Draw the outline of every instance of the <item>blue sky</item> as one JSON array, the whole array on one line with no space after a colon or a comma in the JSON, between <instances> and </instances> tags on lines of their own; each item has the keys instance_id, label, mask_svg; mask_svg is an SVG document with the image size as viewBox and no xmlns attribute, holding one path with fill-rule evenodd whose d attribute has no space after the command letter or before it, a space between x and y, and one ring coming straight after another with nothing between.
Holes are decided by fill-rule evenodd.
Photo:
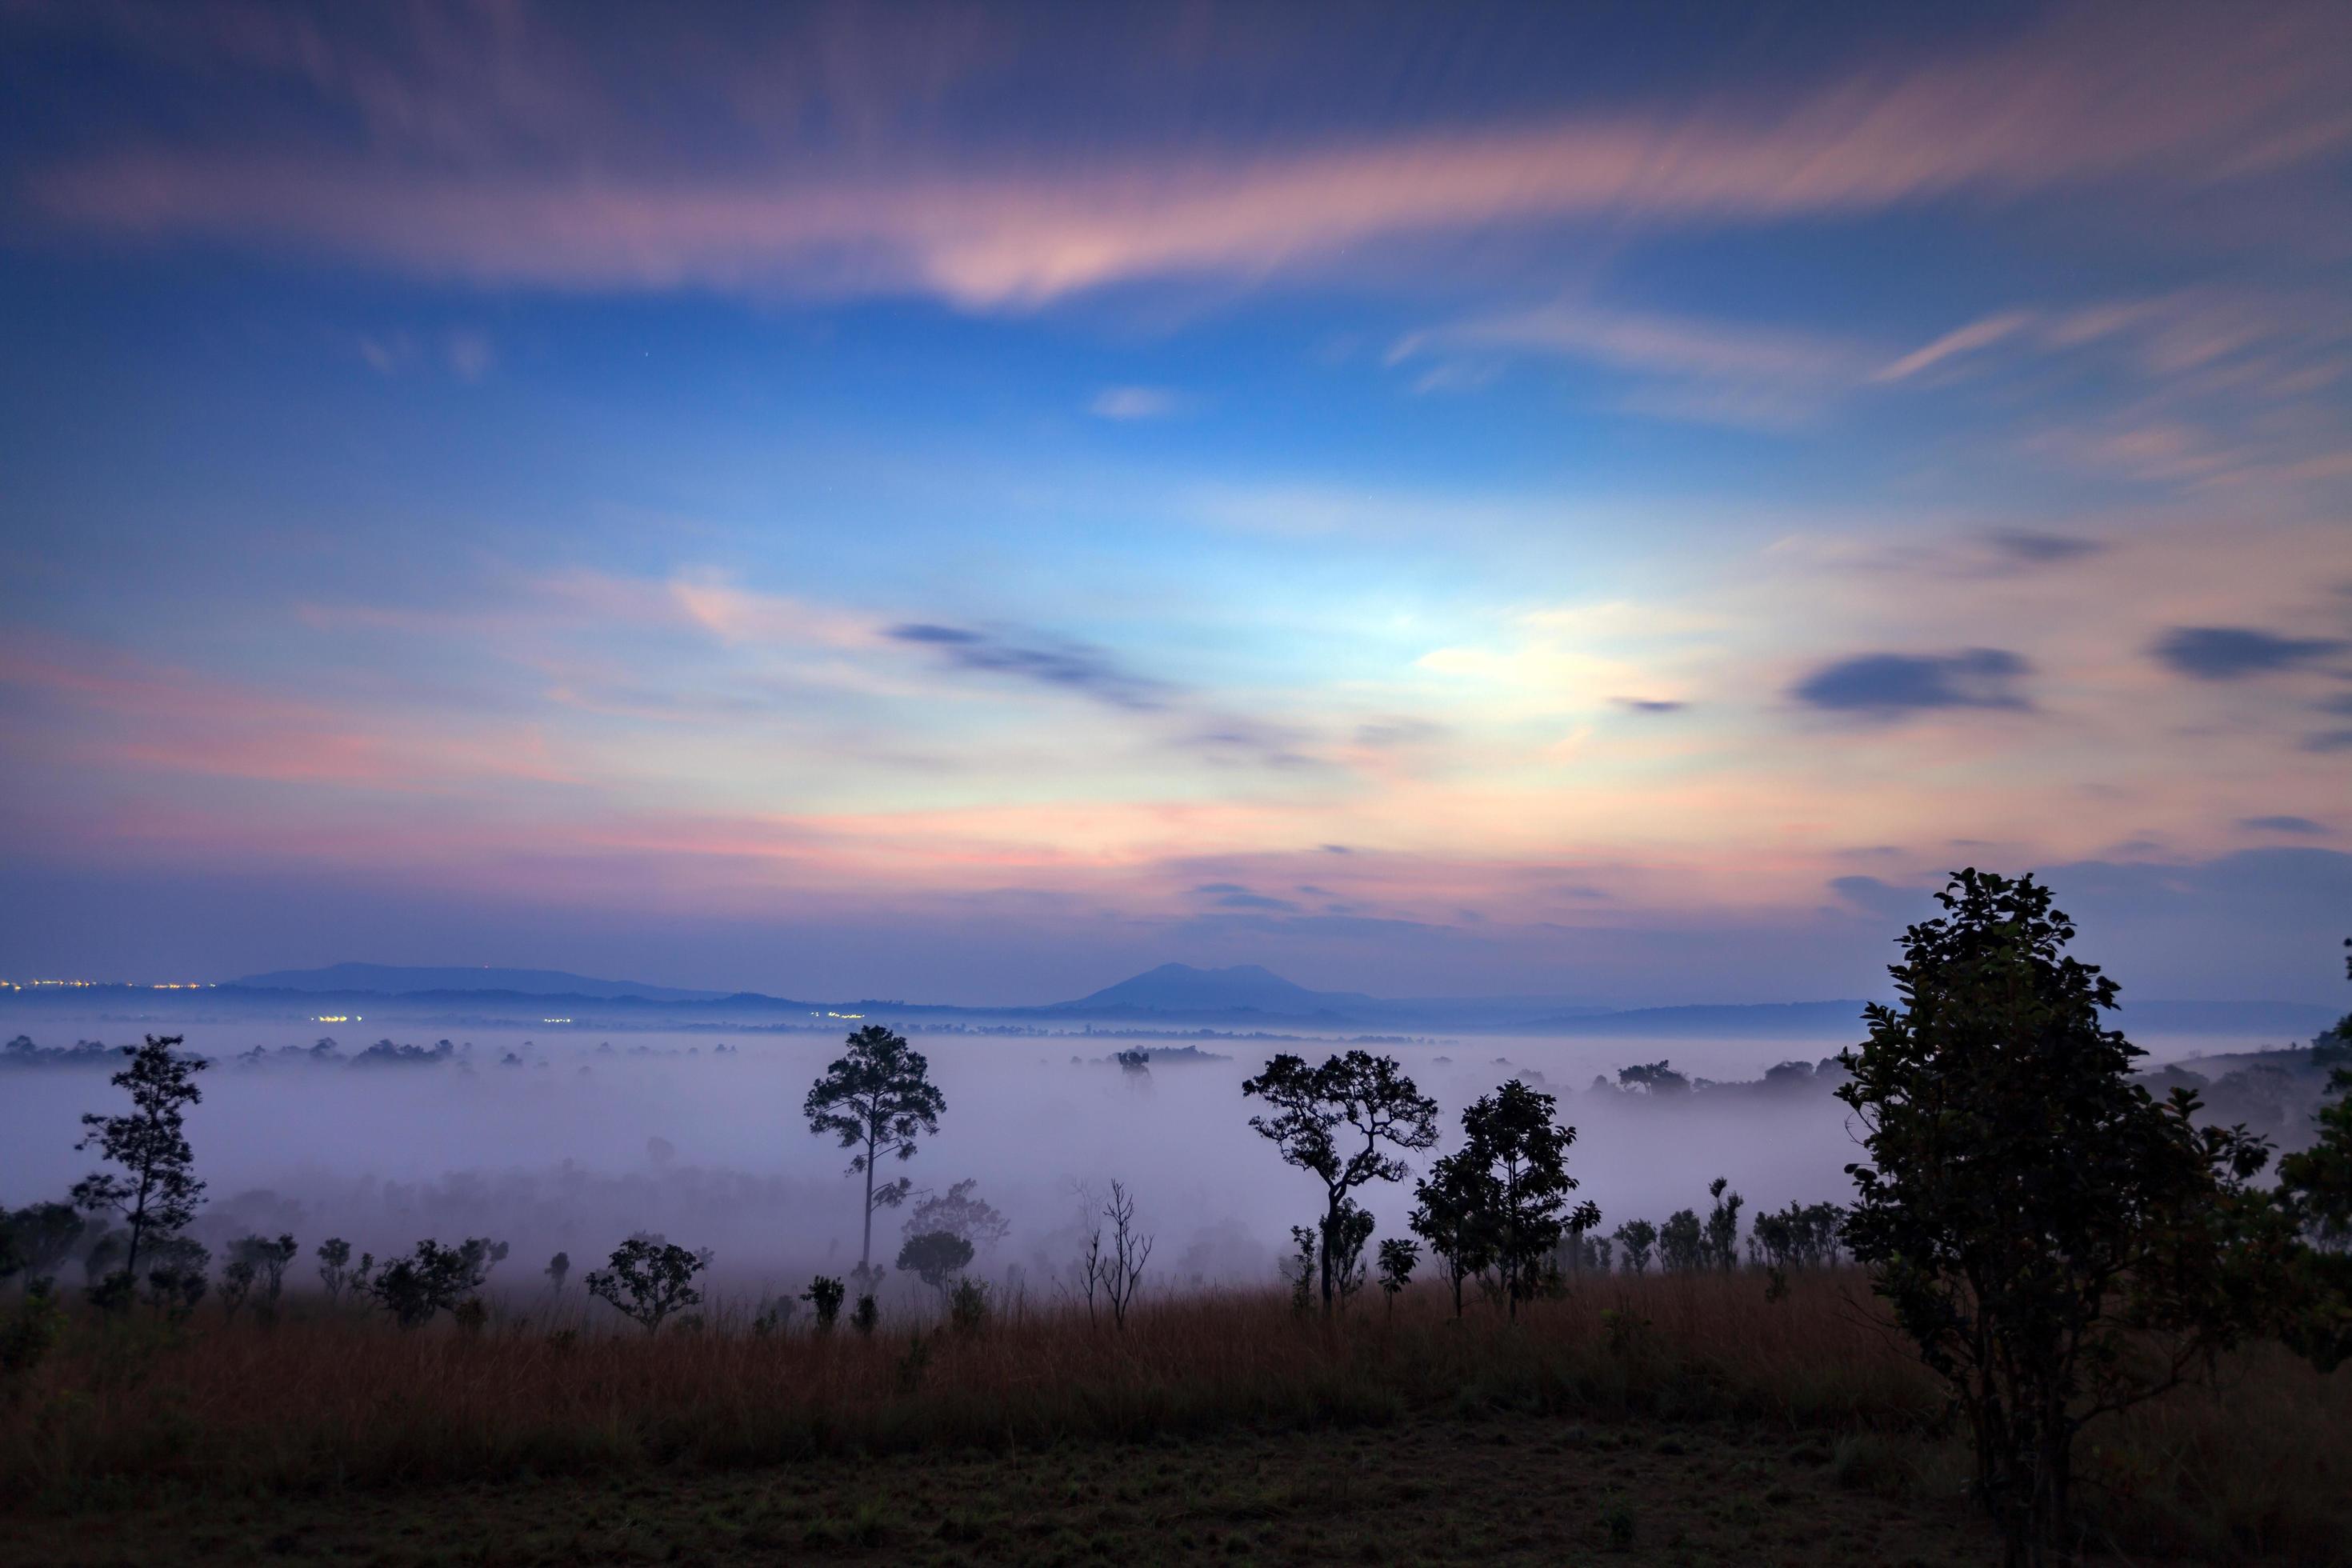
<instances>
[{"instance_id":1,"label":"blue sky","mask_svg":"<svg viewBox=\"0 0 2352 1568\"><path fill-rule=\"evenodd\" d=\"M163 978L340 960L538 963L782 992L1025 1000L1076 993L1160 961L1263 962L1311 984L1381 992L1542 992L1611 1001L1796 998L1872 987L1895 928L1958 863L2048 870L2084 921L2087 947L2145 994L2332 996L2352 885L2352 36L2337 6L1654 7L1595 17L1551 7L1037 9L16 5L0 10L0 297L12 328L0 381L5 631L0 631L0 969Z\"/></svg>"}]
</instances>

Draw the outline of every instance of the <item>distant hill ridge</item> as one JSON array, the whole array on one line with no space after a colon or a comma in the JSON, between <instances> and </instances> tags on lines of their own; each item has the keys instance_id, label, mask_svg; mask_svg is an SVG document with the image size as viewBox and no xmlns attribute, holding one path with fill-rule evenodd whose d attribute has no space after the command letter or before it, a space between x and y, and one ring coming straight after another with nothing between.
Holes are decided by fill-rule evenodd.
<instances>
[{"instance_id":1,"label":"distant hill ridge","mask_svg":"<svg viewBox=\"0 0 2352 1568\"><path fill-rule=\"evenodd\" d=\"M578 996L599 1000L635 995L650 1001L707 1001L726 999L728 992L678 989L635 982L605 980L551 970L461 966L404 966L344 962L316 969L275 971L244 977L229 984L243 987L322 993L372 993L393 995L435 993L499 992L526 995Z\"/></svg>"},{"instance_id":2,"label":"distant hill ridge","mask_svg":"<svg viewBox=\"0 0 2352 1568\"><path fill-rule=\"evenodd\" d=\"M1314 991L1254 963L1211 969L1168 963L1074 1000L1033 1005L972 1006L895 1001L809 1002L750 992L697 991L544 970L448 966L404 966L349 963L315 969L269 972L228 983L230 987L320 995L398 997L418 1005L474 1001L485 1007L541 1000L605 1002L626 1013L658 1007L690 1009L697 1017L797 1014L835 1007L875 1018L963 1016L1036 1019L1473 1030L1570 1036L1702 1039L1711 1037L1862 1039L1864 1001L1858 999L1605 1009L1542 997L1381 998L1359 992ZM2261 1035L2298 1042L2329 1027L2336 1014L2321 1005L2284 1002L2128 1001L2116 1019L2126 1033L2155 1035Z\"/></svg>"}]
</instances>

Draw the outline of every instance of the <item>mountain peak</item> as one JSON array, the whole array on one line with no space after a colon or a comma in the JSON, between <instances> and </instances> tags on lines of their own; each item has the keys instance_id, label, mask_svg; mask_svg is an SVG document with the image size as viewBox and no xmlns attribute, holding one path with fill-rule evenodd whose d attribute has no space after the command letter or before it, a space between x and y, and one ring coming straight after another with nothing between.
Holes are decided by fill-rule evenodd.
<instances>
[{"instance_id":1,"label":"mountain peak","mask_svg":"<svg viewBox=\"0 0 2352 1568\"><path fill-rule=\"evenodd\" d=\"M1362 994L1321 992L1303 987L1255 963L1208 969L1180 963L1168 963L1060 1006L1060 1010L1205 1014L1244 1012L1301 1016L1348 1012L1373 1001Z\"/></svg>"}]
</instances>

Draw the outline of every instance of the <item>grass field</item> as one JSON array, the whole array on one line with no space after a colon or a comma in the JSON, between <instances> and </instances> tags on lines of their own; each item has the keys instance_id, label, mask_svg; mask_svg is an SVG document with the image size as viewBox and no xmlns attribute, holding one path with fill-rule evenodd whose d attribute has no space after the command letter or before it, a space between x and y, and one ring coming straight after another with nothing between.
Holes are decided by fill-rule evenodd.
<instances>
[{"instance_id":1,"label":"grass field","mask_svg":"<svg viewBox=\"0 0 2352 1568\"><path fill-rule=\"evenodd\" d=\"M720 1308L699 1332L577 1332L519 1306L478 1331L396 1332L376 1317L299 1303L274 1327L202 1315L183 1329L83 1317L0 1414L0 1558L11 1563L330 1562L359 1563L1153 1561L1524 1562L1622 1553L1626 1561L1971 1562L1998 1552L1963 1497L1964 1464L1933 1384L1891 1338L1858 1276L1801 1277L1788 1300L1768 1302L1757 1276L1595 1280L1507 1324L1481 1307L1457 1323L1435 1293L1408 1293L1391 1319L1374 1300L1336 1323L1297 1317L1275 1295L1220 1295L1150 1303L1123 1333L1066 1310L1007 1310L979 1332L751 1335ZM2135 1560L2352 1562L2352 1383L2258 1346L2221 1366L2215 1388L2184 1390L2086 1438L2091 1545Z\"/></svg>"}]
</instances>

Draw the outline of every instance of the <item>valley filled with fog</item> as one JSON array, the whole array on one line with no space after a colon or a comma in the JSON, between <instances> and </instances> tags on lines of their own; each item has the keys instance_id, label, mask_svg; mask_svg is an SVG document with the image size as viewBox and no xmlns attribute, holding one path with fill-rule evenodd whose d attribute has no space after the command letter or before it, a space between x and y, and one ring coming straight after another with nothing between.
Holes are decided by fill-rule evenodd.
<instances>
[{"instance_id":1,"label":"valley filled with fog","mask_svg":"<svg viewBox=\"0 0 2352 1568\"><path fill-rule=\"evenodd\" d=\"M844 1149L810 1133L801 1106L810 1085L841 1049L841 1033L815 1030L630 1030L292 1023L280 1017L171 1025L214 1064L186 1124L209 1200L194 1233L216 1247L245 1232L295 1234L306 1251L331 1234L383 1257L425 1239L484 1236L512 1246L493 1289L521 1295L559 1249L585 1268L635 1231L710 1250L720 1291L752 1298L857 1262L859 1188ZM939 1134L881 1175L911 1177L919 1195L969 1178L1011 1226L975 1267L1000 1282L1051 1295L1074 1262L1110 1181L1126 1183L1155 1242L1150 1281L1160 1289L1273 1283L1290 1228L1318 1214L1321 1189L1252 1131L1241 1083L1277 1050L1316 1059L1353 1044L1394 1057L1441 1107L1444 1140L1414 1167L1458 1144L1461 1108L1513 1077L1560 1097L1560 1118L1580 1133L1569 1164L1611 1227L1705 1203L1707 1182L1724 1175L1754 1214L1792 1202L1845 1201L1854 1147L1846 1108L1813 1068L1856 1038L1674 1039L1474 1034L1367 1039L1339 1033L984 1032L909 1028L948 1103ZM92 1162L73 1147L83 1111L117 1110L111 1058L0 1076L0 1205L58 1198ZM0 1020L0 1035L49 1047L136 1044L141 1026L51 1014ZM1615 1088L1619 1068L1664 1058L1702 1086L1654 1097ZM1411 1182L1363 1193L1383 1235L1403 1234ZM886 1267L898 1248L906 1209L877 1215L874 1254ZM2154 1042L2157 1060L2227 1047L2208 1040ZM416 1050L387 1061L353 1059L383 1037ZM1120 1049L1150 1051L1144 1071L1121 1068ZM920 1289L897 1275L885 1296Z\"/></svg>"},{"instance_id":2,"label":"valley filled with fog","mask_svg":"<svg viewBox=\"0 0 2352 1568\"><path fill-rule=\"evenodd\" d=\"M427 1237L484 1235L513 1243L509 1276L560 1249L595 1258L635 1230L714 1250L716 1275L743 1289L845 1270L858 1258L858 1181L845 1173L850 1152L807 1131L801 1100L842 1042L834 1035L625 1032L593 1038L518 1030L470 1030L449 1058L362 1065L281 1056L249 1064L237 1052L311 1043L282 1024L190 1026L187 1047L216 1058L187 1121L200 1174L211 1184L205 1229L291 1230L308 1242L333 1232L382 1255ZM1158 1242L1153 1273L1170 1283L1270 1283L1289 1227L1318 1212L1320 1188L1252 1131L1240 1084L1277 1048L1320 1059L1344 1037L1154 1041L1076 1035L1006 1037L914 1032L948 1105L938 1136L881 1172L938 1191L968 1177L1013 1226L979 1268L1039 1286L1072 1262L1092 1193L1118 1178L1134 1190ZM1580 1129L1571 1165L1612 1224L1697 1203L1715 1174L1764 1205L1845 1195L1845 1108L1815 1083L1755 1095L1697 1094L1669 1100L1584 1090L1595 1075L1660 1057L1659 1042L1543 1041L1496 1036L1368 1047L1396 1055L1454 1124L1462 1105L1512 1076L1562 1094L1562 1118ZM97 1069L11 1074L0 1133L12 1150L2 1202L60 1195L89 1163L72 1149L79 1114L120 1098ZM1798 1052L1782 1041L1683 1048L1665 1050L1690 1069L1749 1079ZM1404 1184L1364 1194L1386 1234L1402 1233L1411 1192ZM115 1039L121 1030L43 1019L45 1036ZM877 1258L896 1254L899 1216L877 1215ZM1143 1075L1121 1069L1114 1052L1159 1045ZM430 1048L438 1037L393 1036Z\"/></svg>"}]
</instances>

